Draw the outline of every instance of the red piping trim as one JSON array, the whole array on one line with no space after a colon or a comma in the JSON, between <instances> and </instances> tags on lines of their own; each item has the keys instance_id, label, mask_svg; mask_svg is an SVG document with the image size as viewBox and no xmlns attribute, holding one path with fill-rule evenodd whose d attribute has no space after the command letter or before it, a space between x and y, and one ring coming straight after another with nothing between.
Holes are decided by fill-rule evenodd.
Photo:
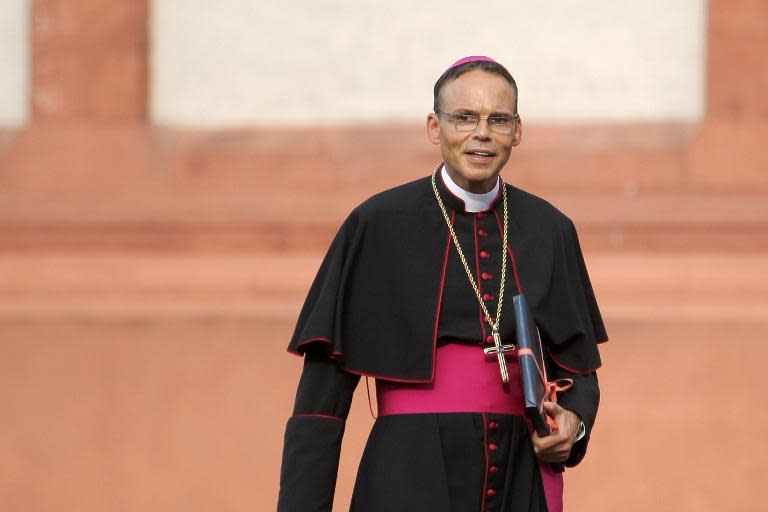
<instances>
[{"instance_id":1,"label":"red piping trim","mask_svg":"<svg viewBox=\"0 0 768 512\"><path fill-rule=\"evenodd\" d=\"M594 368L590 370L584 371L569 367L560 362L553 354L549 347L545 346L545 349L556 364L562 368L573 373L584 375L594 372L602 366L601 364Z\"/></svg>"},{"instance_id":2,"label":"red piping trim","mask_svg":"<svg viewBox=\"0 0 768 512\"><path fill-rule=\"evenodd\" d=\"M364 377L370 377L393 382L412 383L427 383L432 382L432 379L414 379L396 378L386 375L369 373L347 367L342 362L340 365L343 370L350 373ZM448 342L460 343L464 341L461 340L448 340ZM435 352L433 352L433 371L432 375L434 376L434 362ZM436 351L436 346L432 349Z\"/></svg>"},{"instance_id":3,"label":"red piping trim","mask_svg":"<svg viewBox=\"0 0 768 512\"><path fill-rule=\"evenodd\" d=\"M366 377L379 378L385 380L396 382L411 383L426 383L431 381L431 379L404 379L396 378L379 374L368 373L353 369L343 365L343 359L340 363L340 367L346 372ZM331 342L324 338L316 338L318 339L313 339L300 343L302 345L312 341L318 341L327 343ZM329 355L334 358L340 359L344 354L337 352L333 352ZM303 355L300 351L292 351L289 347L288 352L299 356ZM434 364L434 354L433 356L433 366Z\"/></svg>"},{"instance_id":4,"label":"red piping trim","mask_svg":"<svg viewBox=\"0 0 768 512\"><path fill-rule=\"evenodd\" d=\"M339 366L345 371L354 374L366 377L379 378L395 382L414 383L420 383L431 382L432 379L398 379L387 376L363 372L346 367L342 362ZM300 356L304 355L298 349L303 345L314 342L319 342L326 343L331 347L332 343L328 338L322 337L316 337L301 342L297 344L297 350L291 350L289 346L288 352ZM340 352L331 352L330 356L334 358L339 359L344 355ZM434 372L434 359L435 355L433 346L433 374Z\"/></svg>"},{"instance_id":5,"label":"red piping trim","mask_svg":"<svg viewBox=\"0 0 768 512\"><path fill-rule=\"evenodd\" d=\"M487 440L486 434L487 430L487 420L486 413L482 413L484 430L483 433L483 442L485 463L484 480L482 492L482 497L481 510L485 512L485 506L487 487L488 471L489 461L488 463Z\"/></svg>"},{"instance_id":6,"label":"red piping trim","mask_svg":"<svg viewBox=\"0 0 768 512\"><path fill-rule=\"evenodd\" d=\"M436 350L439 322L444 286L446 275L448 258L450 250L451 237L450 232L447 228L446 245L442 273L437 301L436 311L435 315L433 335L432 366L430 382L434 381ZM455 215L455 211L452 211L451 216L451 224L454 225Z\"/></svg>"},{"instance_id":7,"label":"red piping trim","mask_svg":"<svg viewBox=\"0 0 768 512\"><path fill-rule=\"evenodd\" d=\"M483 290L482 287L482 282L480 278L479 257L479 246L477 234L477 217L476 214L473 218L473 231L475 246L476 273L476 280L478 284L478 289L482 295ZM478 303L478 311L482 333L483 344L486 337L485 321L483 317L483 312L481 307Z\"/></svg>"},{"instance_id":8,"label":"red piping trim","mask_svg":"<svg viewBox=\"0 0 768 512\"><path fill-rule=\"evenodd\" d=\"M426 383L431 382L431 379L416 379L394 378L386 375L369 373L358 370L353 369L346 367L342 365L342 369L350 373L364 377L370 377L394 382L411 383Z\"/></svg>"},{"instance_id":9,"label":"red piping trim","mask_svg":"<svg viewBox=\"0 0 768 512\"><path fill-rule=\"evenodd\" d=\"M300 342L296 344L296 350L292 350L290 346L287 350L288 352L298 356L302 356L304 354L300 350L302 346L311 343L319 342L327 344L329 348L333 345L332 341L325 337L315 337ZM340 352L331 351L329 354L332 358L340 358L343 354Z\"/></svg>"},{"instance_id":10,"label":"red piping trim","mask_svg":"<svg viewBox=\"0 0 768 512\"><path fill-rule=\"evenodd\" d=\"M303 345L309 343L318 341L323 342L329 345L333 345L330 339L325 337L319 336L318 336L301 341L296 344L297 349Z\"/></svg>"},{"instance_id":11,"label":"red piping trim","mask_svg":"<svg viewBox=\"0 0 768 512\"><path fill-rule=\"evenodd\" d=\"M509 245L509 241L507 241L506 246L508 252L512 263L514 276L517 288L519 293L523 292L519 279L518 271L515 258L513 253ZM494 215L497 221L497 222L502 237L503 235L503 228L498 214L494 209Z\"/></svg>"},{"instance_id":12,"label":"red piping trim","mask_svg":"<svg viewBox=\"0 0 768 512\"><path fill-rule=\"evenodd\" d=\"M327 419L331 419L339 421L345 421L345 419L340 417L330 415L322 414L309 413L307 414L299 413L301 414L295 414L291 417L315 417Z\"/></svg>"}]
</instances>

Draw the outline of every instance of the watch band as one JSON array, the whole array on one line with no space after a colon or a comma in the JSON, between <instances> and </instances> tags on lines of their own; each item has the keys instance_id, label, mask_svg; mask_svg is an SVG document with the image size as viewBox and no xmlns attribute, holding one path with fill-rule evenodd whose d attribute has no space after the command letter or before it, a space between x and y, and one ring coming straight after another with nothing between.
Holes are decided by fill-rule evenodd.
<instances>
[{"instance_id":1,"label":"watch band","mask_svg":"<svg viewBox=\"0 0 768 512\"><path fill-rule=\"evenodd\" d=\"M579 430L578 430L576 438L575 437L574 442L580 441L581 439L585 437L586 433L586 429L585 425L583 421L580 422Z\"/></svg>"}]
</instances>

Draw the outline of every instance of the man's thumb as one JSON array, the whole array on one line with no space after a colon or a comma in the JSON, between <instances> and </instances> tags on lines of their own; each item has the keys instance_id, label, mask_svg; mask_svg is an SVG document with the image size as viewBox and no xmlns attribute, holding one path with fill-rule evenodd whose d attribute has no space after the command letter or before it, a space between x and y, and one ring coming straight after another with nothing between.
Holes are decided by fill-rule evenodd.
<instances>
[{"instance_id":1,"label":"man's thumb","mask_svg":"<svg viewBox=\"0 0 768 512\"><path fill-rule=\"evenodd\" d=\"M554 418L563 410L557 403L550 401L544 401L543 406L544 410L548 416Z\"/></svg>"}]
</instances>

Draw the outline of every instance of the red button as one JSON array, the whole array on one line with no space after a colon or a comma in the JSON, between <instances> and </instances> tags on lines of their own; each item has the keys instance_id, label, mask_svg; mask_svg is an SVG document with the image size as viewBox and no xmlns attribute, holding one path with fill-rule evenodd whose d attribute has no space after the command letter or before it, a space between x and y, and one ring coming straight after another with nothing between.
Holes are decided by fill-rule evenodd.
<instances>
[{"instance_id":1,"label":"red button","mask_svg":"<svg viewBox=\"0 0 768 512\"><path fill-rule=\"evenodd\" d=\"M488 489L486 493L487 495L487 496L491 497L495 495L496 493L497 492L493 489Z\"/></svg>"},{"instance_id":2,"label":"red button","mask_svg":"<svg viewBox=\"0 0 768 512\"><path fill-rule=\"evenodd\" d=\"M487 232L484 230L483 229L479 229L478 231L478 235L482 237L486 237L487 236Z\"/></svg>"},{"instance_id":3,"label":"red button","mask_svg":"<svg viewBox=\"0 0 768 512\"><path fill-rule=\"evenodd\" d=\"M496 473L498 470L499 469L495 466L491 466L489 469L489 472L492 473Z\"/></svg>"},{"instance_id":4,"label":"red button","mask_svg":"<svg viewBox=\"0 0 768 512\"><path fill-rule=\"evenodd\" d=\"M488 252L483 250L479 254L480 258L485 259L489 257L490 255Z\"/></svg>"},{"instance_id":5,"label":"red button","mask_svg":"<svg viewBox=\"0 0 768 512\"><path fill-rule=\"evenodd\" d=\"M486 342L489 343L494 343L494 339L492 335L490 335L486 337Z\"/></svg>"},{"instance_id":6,"label":"red button","mask_svg":"<svg viewBox=\"0 0 768 512\"><path fill-rule=\"evenodd\" d=\"M494 430L498 427L498 423L494 421L491 421L488 426L489 426L490 429Z\"/></svg>"},{"instance_id":7,"label":"red button","mask_svg":"<svg viewBox=\"0 0 768 512\"><path fill-rule=\"evenodd\" d=\"M481 278L485 280L488 280L492 278L493 276L493 275L489 273L484 272L481 274Z\"/></svg>"},{"instance_id":8,"label":"red button","mask_svg":"<svg viewBox=\"0 0 768 512\"><path fill-rule=\"evenodd\" d=\"M491 301L495 298L493 296L487 293L486 292L483 296L483 300L486 301Z\"/></svg>"},{"instance_id":9,"label":"red button","mask_svg":"<svg viewBox=\"0 0 768 512\"><path fill-rule=\"evenodd\" d=\"M497 449L497 445L496 445L492 443L488 445L488 449L491 451L495 451Z\"/></svg>"}]
</instances>

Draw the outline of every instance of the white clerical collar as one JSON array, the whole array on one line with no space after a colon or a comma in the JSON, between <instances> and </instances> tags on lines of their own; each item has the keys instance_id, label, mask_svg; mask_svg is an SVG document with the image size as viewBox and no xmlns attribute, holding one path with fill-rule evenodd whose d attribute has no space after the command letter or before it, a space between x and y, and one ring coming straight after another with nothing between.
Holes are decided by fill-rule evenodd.
<instances>
[{"instance_id":1,"label":"white clerical collar","mask_svg":"<svg viewBox=\"0 0 768 512\"><path fill-rule=\"evenodd\" d=\"M467 191L458 186L448 174L445 163L442 167L441 174L443 181L451 193L463 200L466 212L473 213L488 210L498 193L499 187L499 179L492 190L486 193L478 194Z\"/></svg>"}]
</instances>

